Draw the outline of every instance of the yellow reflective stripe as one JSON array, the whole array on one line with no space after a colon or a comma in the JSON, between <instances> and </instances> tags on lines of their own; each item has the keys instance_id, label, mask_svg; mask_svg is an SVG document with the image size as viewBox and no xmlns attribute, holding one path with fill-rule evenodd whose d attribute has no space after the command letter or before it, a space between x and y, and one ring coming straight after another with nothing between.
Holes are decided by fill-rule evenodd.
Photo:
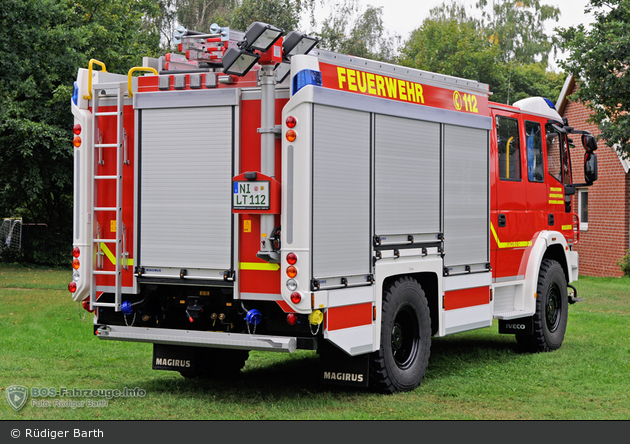
<instances>
[{"instance_id":1,"label":"yellow reflective stripe","mask_svg":"<svg viewBox=\"0 0 630 444\"><path fill-rule=\"evenodd\" d=\"M549 194L549 198L564 198L564 195L560 194Z\"/></svg>"},{"instance_id":2,"label":"yellow reflective stripe","mask_svg":"<svg viewBox=\"0 0 630 444\"><path fill-rule=\"evenodd\" d=\"M554 200L549 200L549 204L553 204L551 205L558 204L558 205L562 204L562 205L566 203L564 201Z\"/></svg>"},{"instance_id":3,"label":"yellow reflective stripe","mask_svg":"<svg viewBox=\"0 0 630 444\"><path fill-rule=\"evenodd\" d=\"M495 240L497 244L500 249L505 248L507 248L528 247L532 245L532 241L526 241L504 242L500 242L500 241L494 227L492 223L491 224L491 231Z\"/></svg>"},{"instance_id":4,"label":"yellow reflective stripe","mask_svg":"<svg viewBox=\"0 0 630 444\"><path fill-rule=\"evenodd\" d=\"M280 266L279 264L265 263L240 262L240 269L245 270L252 270L271 271L275 271L279 270Z\"/></svg>"},{"instance_id":5,"label":"yellow reflective stripe","mask_svg":"<svg viewBox=\"0 0 630 444\"><path fill-rule=\"evenodd\" d=\"M572 230L573 228L573 226L571 225L562 225L561 229L564 231L565 230Z\"/></svg>"},{"instance_id":6,"label":"yellow reflective stripe","mask_svg":"<svg viewBox=\"0 0 630 444\"><path fill-rule=\"evenodd\" d=\"M100 243L101 248L107 257L113 265L116 265L116 259L114 255L109 249L106 245L105 243ZM133 265L134 261L133 262L133 258L130 258L126 260L126 265Z\"/></svg>"},{"instance_id":7,"label":"yellow reflective stripe","mask_svg":"<svg viewBox=\"0 0 630 444\"><path fill-rule=\"evenodd\" d=\"M550 187L550 192L559 192L563 191L563 188L555 187Z\"/></svg>"}]
</instances>

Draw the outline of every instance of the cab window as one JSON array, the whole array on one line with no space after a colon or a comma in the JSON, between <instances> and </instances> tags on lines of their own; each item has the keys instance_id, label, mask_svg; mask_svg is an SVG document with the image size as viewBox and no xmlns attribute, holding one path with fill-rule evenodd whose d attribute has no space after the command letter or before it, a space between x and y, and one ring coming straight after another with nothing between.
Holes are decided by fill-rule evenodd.
<instances>
[{"instance_id":1,"label":"cab window","mask_svg":"<svg viewBox=\"0 0 630 444\"><path fill-rule=\"evenodd\" d=\"M531 182L544 182L544 176L543 154L542 143L542 132L540 123L525 121L526 152L527 156L527 168L528 180Z\"/></svg>"},{"instance_id":2,"label":"cab window","mask_svg":"<svg viewBox=\"0 0 630 444\"><path fill-rule=\"evenodd\" d=\"M568 153L564 135L550 124L546 124L546 131L547 154L548 170L549 174L555 178L560 182L566 184L570 184L571 180Z\"/></svg>"},{"instance_id":3,"label":"cab window","mask_svg":"<svg viewBox=\"0 0 630 444\"><path fill-rule=\"evenodd\" d=\"M496 116L496 123L497 139L499 163L499 176L501 180L521 180L521 164L519 126L518 120L501 116Z\"/></svg>"}]
</instances>

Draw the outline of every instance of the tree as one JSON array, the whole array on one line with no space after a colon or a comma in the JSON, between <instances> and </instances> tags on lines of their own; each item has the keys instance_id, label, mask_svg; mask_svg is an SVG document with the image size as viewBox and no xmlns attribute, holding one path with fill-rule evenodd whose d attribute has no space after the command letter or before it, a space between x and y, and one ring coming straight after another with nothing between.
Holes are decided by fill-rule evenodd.
<instances>
[{"instance_id":1,"label":"tree","mask_svg":"<svg viewBox=\"0 0 630 444\"><path fill-rule=\"evenodd\" d=\"M307 13L314 8L315 0L242 0L241 4L235 8L229 16L229 22L230 28L237 30L245 31L253 21L259 21L273 25L286 31L298 30L302 13Z\"/></svg>"},{"instance_id":2,"label":"tree","mask_svg":"<svg viewBox=\"0 0 630 444\"><path fill-rule=\"evenodd\" d=\"M546 71L546 62L517 61L514 54L510 55L494 36L498 32L496 27L487 28L489 20L479 20L469 15L463 6L455 2L445 3L431 10L429 16L412 34L401 50L401 63L411 67L474 80L490 85L493 101L501 103L512 103L522 98L540 95L544 97L557 97L564 81L564 75ZM513 50L525 54L516 46L512 46ZM528 40L517 36L516 40L523 41Z\"/></svg>"},{"instance_id":3,"label":"tree","mask_svg":"<svg viewBox=\"0 0 630 444\"><path fill-rule=\"evenodd\" d=\"M0 126L0 216L22 216L26 222L47 224L47 235L37 241L27 253L26 259L32 262L59 264L67 260L71 243L72 219L73 150L71 145L73 120L69 107L73 84L78 68L87 66L89 58L96 58L106 63L109 71L126 71L132 66L141 64L141 55L156 54L159 37L153 30L147 29L143 17L150 5L144 1L116 0L105 2L94 0L84 0L80 4L66 0L4 0L0 5Z\"/></svg>"},{"instance_id":4,"label":"tree","mask_svg":"<svg viewBox=\"0 0 630 444\"><path fill-rule=\"evenodd\" d=\"M548 20L558 21L560 11L557 7L541 4L540 0L493 0L488 11L488 0L479 0L476 6L481 12L482 16L480 23L486 31L492 43L500 47L501 61L527 64L541 62L547 65L549 56L557 47L557 39L553 36L546 35L545 24Z\"/></svg>"},{"instance_id":5,"label":"tree","mask_svg":"<svg viewBox=\"0 0 630 444\"><path fill-rule=\"evenodd\" d=\"M600 137L607 145L616 149L619 154L625 157L630 156L630 78L627 71L630 58L630 3L625 0L591 0L585 11L593 13L595 21L588 30L584 25L558 30L570 56L560 64L564 69L573 74L579 83L578 91L571 96L571 100L580 100L592 111L589 121L598 125L601 132Z\"/></svg>"},{"instance_id":6,"label":"tree","mask_svg":"<svg viewBox=\"0 0 630 444\"><path fill-rule=\"evenodd\" d=\"M468 17L463 6L453 3L449 5L444 4L431 10L428 18L412 34L401 50L401 63L407 66L448 75L471 79L494 85L501 83L502 70L499 66L499 48L489 41L484 30L475 19Z\"/></svg>"},{"instance_id":7,"label":"tree","mask_svg":"<svg viewBox=\"0 0 630 444\"><path fill-rule=\"evenodd\" d=\"M345 0L340 2L336 2L331 5L331 14L324 20L320 31L316 33L321 39L319 47L333 51L386 62L394 62L396 58L396 47L400 38L397 34L392 35L385 29L382 18L382 7L375 7L369 6L360 14L357 0Z\"/></svg>"}]
</instances>

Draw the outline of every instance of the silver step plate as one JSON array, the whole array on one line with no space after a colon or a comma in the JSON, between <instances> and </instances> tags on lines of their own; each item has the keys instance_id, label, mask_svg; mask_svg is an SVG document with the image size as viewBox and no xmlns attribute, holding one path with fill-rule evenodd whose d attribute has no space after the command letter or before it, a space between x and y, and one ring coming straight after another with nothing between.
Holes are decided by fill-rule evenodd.
<instances>
[{"instance_id":1,"label":"silver step plate","mask_svg":"<svg viewBox=\"0 0 630 444\"><path fill-rule=\"evenodd\" d=\"M272 351L291 353L295 352L297 345L297 339L293 337L254 335L237 333L158 329L154 328L115 326L102 326L95 332L100 339L179 345L192 345L208 347L251 350Z\"/></svg>"}]
</instances>

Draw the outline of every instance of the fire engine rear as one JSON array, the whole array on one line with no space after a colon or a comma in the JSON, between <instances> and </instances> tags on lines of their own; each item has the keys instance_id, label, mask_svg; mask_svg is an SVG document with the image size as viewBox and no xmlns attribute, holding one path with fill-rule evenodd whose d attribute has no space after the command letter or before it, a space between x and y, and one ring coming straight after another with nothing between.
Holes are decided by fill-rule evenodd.
<instances>
[{"instance_id":1,"label":"fire engine rear","mask_svg":"<svg viewBox=\"0 0 630 444\"><path fill-rule=\"evenodd\" d=\"M72 103L75 154L73 280L69 287L74 299L94 314L94 332L99 339L154 343L153 369L178 370L184 377L209 377L238 373L252 350L287 352L315 349L321 358L321 379L327 383L374 387L385 392L411 390L420 385L428 364L431 338L490 326L497 318L500 333L515 334L517 342L534 351L555 350L564 340L569 304L579 300L571 283L578 277L577 216L570 211L576 185L589 186L597 177L596 146L592 135L571 128L546 99L532 97L509 106L490 102L487 84L316 49L317 39L255 21L244 33L213 25L208 34L178 29L179 53L145 60L126 74L112 74L97 59L78 72ZM569 154L572 138L580 138L585 148L585 178L582 184L573 183Z\"/></svg>"}]
</instances>

